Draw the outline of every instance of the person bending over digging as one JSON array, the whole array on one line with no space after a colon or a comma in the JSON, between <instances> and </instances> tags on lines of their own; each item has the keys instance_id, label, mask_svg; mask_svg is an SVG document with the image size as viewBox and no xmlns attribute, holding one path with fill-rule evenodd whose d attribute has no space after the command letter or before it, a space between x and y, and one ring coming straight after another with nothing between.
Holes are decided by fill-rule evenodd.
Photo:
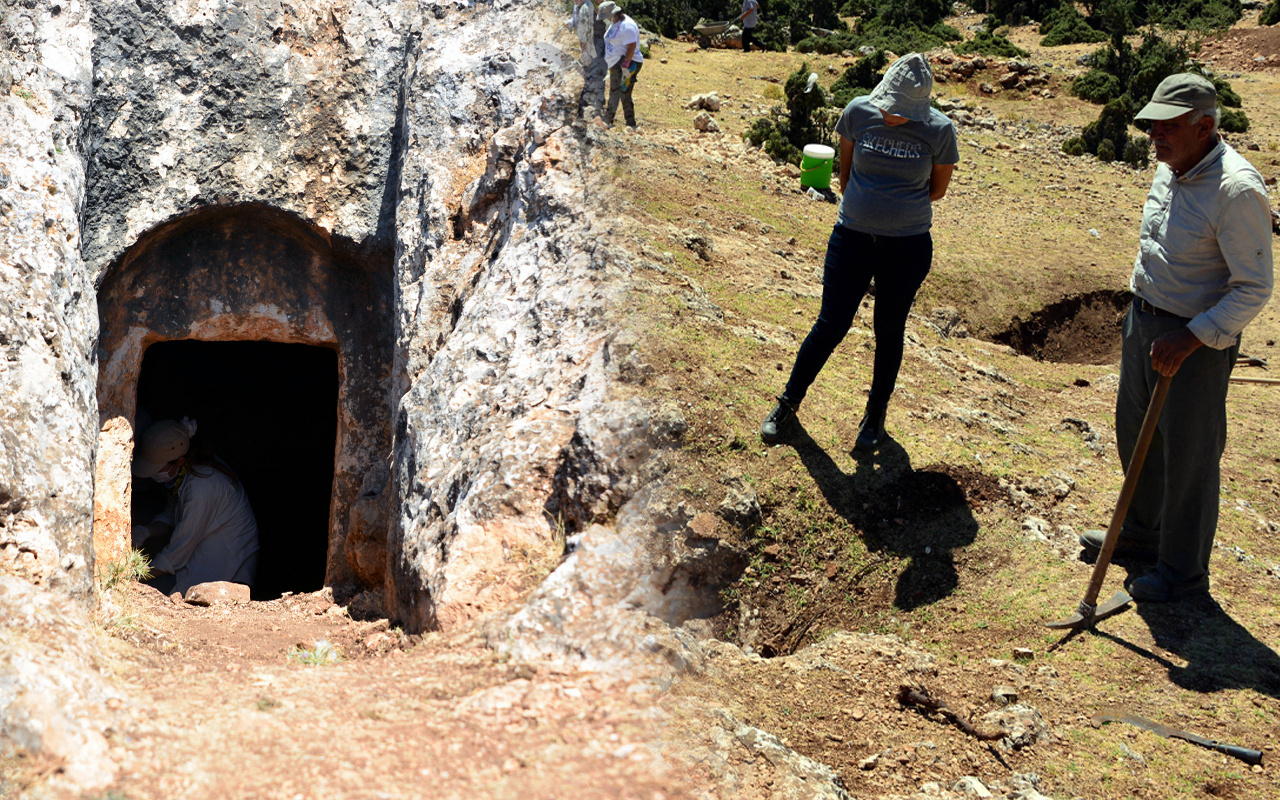
<instances>
[{"instance_id":1,"label":"person bending over digging","mask_svg":"<svg viewBox=\"0 0 1280 800\"><path fill-rule=\"evenodd\" d=\"M147 525L135 525L132 534L134 546L151 550L157 540L168 540L152 561L153 577L145 581L166 594L186 591L195 584L222 580L253 586L258 561L259 541L256 520L242 485L226 464L195 440L196 422L185 418L181 421L159 420L145 431L133 454L132 473L139 478L149 478L170 489L166 509Z\"/></svg>"},{"instance_id":2,"label":"person bending over digging","mask_svg":"<svg viewBox=\"0 0 1280 800\"><path fill-rule=\"evenodd\" d=\"M932 265L932 203L944 197L958 158L956 134L950 119L929 105L933 76L924 56L910 53L892 64L871 94L853 99L844 110L835 128L840 137L840 165L838 183L843 197L825 256L822 299L818 318L800 348L784 392L761 426L761 438L771 444L785 436L809 387L846 333L873 279L875 283L874 333L875 341L874 367L870 394L856 439L855 449L872 450L882 442L887 407L902 360L905 323L916 294Z\"/></svg>"},{"instance_id":3,"label":"person bending over digging","mask_svg":"<svg viewBox=\"0 0 1280 800\"><path fill-rule=\"evenodd\" d=\"M1241 330L1266 306L1274 284L1269 203L1261 173L1219 137L1217 96L1213 83L1195 74L1177 74L1163 80L1136 120L1148 122L1158 165L1143 211L1139 248L1129 284L1135 298L1123 324L1121 375L1116 408L1117 445L1122 462L1128 466L1158 376L1173 376L1164 406L1113 555L1157 562L1154 569L1129 581L1125 587L1136 601L1165 602L1209 590L1209 563L1218 517L1220 460L1225 447L1227 382L1236 360ZM1100 551L1105 532L1087 531L1079 537L1086 550Z\"/></svg>"}]
</instances>

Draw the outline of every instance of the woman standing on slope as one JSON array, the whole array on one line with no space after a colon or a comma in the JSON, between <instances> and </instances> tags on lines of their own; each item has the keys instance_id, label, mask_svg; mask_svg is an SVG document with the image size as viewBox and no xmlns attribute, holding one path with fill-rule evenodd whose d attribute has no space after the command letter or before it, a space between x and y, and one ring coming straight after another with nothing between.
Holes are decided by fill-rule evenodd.
<instances>
[{"instance_id":1,"label":"woman standing on slope","mask_svg":"<svg viewBox=\"0 0 1280 800\"><path fill-rule=\"evenodd\" d=\"M789 380L776 406L761 425L761 437L767 444L779 441L793 421L807 390L850 327L855 314L873 279L876 285L874 319L875 352L873 378L868 403L857 434L855 450L872 450L883 440L886 410L902 360L905 325L910 307L932 264L932 202L943 198L959 155L952 121L929 105L933 76L924 56L912 53L894 62L871 94L851 100L836 125L840 141L839 185L842 195L838 219L830 238L824 264L823 293L819 315L798 353Z\"/></svg>"}]
</instances>

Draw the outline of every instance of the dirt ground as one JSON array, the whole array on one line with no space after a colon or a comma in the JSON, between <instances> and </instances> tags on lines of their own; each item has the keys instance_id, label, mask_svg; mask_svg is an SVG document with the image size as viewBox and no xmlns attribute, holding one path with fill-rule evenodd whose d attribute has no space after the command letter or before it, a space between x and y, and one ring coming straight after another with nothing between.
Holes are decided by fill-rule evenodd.
<instances>
[{"instance_id":1,"label":"dirt ground","mask_svg":"<svg viewBox=\"0 0 1280 800\"><path fill-rule=\"evenodd\" d=\"M651 688L611 676L552 673L535 665L505 665L474 634L405 636L385 620L356 622L324 592L271 601L198 607L171 601L148 587L134 583L126 600L132 621L118 629L112 662L133 722L111 736L112 754L122 770L107 799L182 798L470 798L665 797L685 781L678 769L668 768L656 746L661 703ZM318 640L335 646L342 659L326 666L301 663L289 654L314 649Z\"/></svg>"}]
</instances>

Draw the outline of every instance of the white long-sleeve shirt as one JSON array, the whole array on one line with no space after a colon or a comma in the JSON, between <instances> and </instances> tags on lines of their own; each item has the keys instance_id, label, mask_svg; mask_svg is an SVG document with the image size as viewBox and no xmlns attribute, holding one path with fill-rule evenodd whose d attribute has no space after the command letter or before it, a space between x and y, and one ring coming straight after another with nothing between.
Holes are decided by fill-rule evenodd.
<instances>
[{"instance_id":1,"label":"white long-sleeve shirt","mask_svg":"<svg viewBox=\"0 0 1280 800\"><path fill-rule=\"evenodd\" d=\"M1259 171L1227 144L1221 141L1194 167L1178 178L1166 164L1160 164L1144 207L1139 249L1130 282L1131 291L1156 307L1190 319L1187 328L1207 346L1222 350L1238 342L1241 331L1267 305L1274 283L1270 211L1266 188Z\"/></svg>"},{"instance_id":2,"label":"white long-sleeve shirt","mask_svg":"<svg viewBox=\"0 0 1280 800\"><path fill-rule=\"evenodd\" d=\"M191 467L165 511L154 520L169 523L174 529L170 542L155 558L153 566L157 571L172 573L176 578L175 591L185 593L191 586L210 581L229 581L252 586L256 572L259 544L256 520L243 487L220 471L210 467Z\"/></svg>"}]
</instances>

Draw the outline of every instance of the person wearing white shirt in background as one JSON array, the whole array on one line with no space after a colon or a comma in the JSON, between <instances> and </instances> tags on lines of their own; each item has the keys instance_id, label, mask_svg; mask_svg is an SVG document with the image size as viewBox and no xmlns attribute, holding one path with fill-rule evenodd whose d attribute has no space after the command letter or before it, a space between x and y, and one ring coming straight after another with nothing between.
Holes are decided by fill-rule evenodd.
<instances>
[{"instance_id":1,"label":"person wearing white shirt in background","mask_svg":"<svg viewBox=\"0 0 1280 800\"><path fill-rule=\"evenodd\" d=\"M609 70L609 94L604 121L608 126L613 124L620 101L628 128L635 129L636 121L632 93L644 58L640 48L638 26L613 0L607 0L600 4L598 18L613 20L605 34L605 60ZM624 82L624 72L630 73Z\"/></svg>"}]
</instances>

